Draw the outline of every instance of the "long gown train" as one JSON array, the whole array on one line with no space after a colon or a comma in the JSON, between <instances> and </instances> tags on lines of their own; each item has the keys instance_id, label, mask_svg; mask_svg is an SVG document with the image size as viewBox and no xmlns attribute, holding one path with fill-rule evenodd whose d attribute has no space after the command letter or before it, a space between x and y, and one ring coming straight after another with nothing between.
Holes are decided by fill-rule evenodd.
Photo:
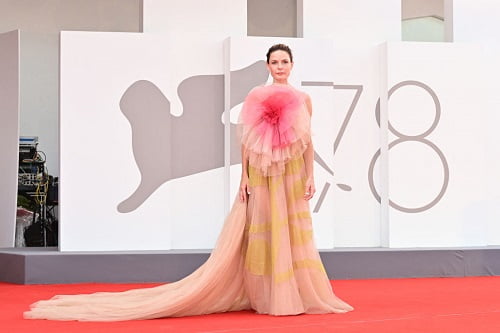
<instances>
[{"instance_id":1,"label":"long gown train","mask_svg":"<svg viewBox=\"0 0 500 333\"><path fill-rule=\"evenodd\" d=\"M118 321L199 315L203 314L250 309L249 302L245 292L243 278L243 263L241 255L241 248L244 229L246 210L246 205L236 200L226 220L216 245L208 260L193 273L179 281L151 288L135 289L123 292L102 292L91 294L69 295L58 295L49 300L44 300L33 304L30 311L24 313L25 318L30 319L97 321Z\"/></svg>"}]
</instances>

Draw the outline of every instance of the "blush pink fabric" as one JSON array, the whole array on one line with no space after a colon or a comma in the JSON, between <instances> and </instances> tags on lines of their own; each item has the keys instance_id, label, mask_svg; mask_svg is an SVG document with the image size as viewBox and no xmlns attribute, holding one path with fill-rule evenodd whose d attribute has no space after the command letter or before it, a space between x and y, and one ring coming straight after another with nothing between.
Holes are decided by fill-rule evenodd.
<instances>
[{"instance_id":1,"label":"blush pink fabric","mask_svg":"<svg viewBox=\"0 0 500 333\"><path fill-rule=\"evenodd\" d=\"M25 318L32 319L96 321L116 321L186 316L251 309L259 313L275 315L293 315L303 313L344 313L354 309L334 294L314 243L311 217L308 202L303 199L306 175L303 154L310 142L310 119L302 93L290 87L258 87L250 94L243 108L241 130L243 147L249 156L249 178L250 194L247 202L243 203L236 199L226 220L215 247L208 260L193 273L179 281L152 288L136 289L123 292L76 295L59 295L33 304L30 311L24 313Z\"/></svg>"},{"instance_id":2,"label":"blush pink fabric","mask_svg":"<svg viewBox=\"0 0 500 333\"><path fill-rule=\"evenodd\" d=\"M246 211L246 204L236 201L226 220L214 250L208 260L194 272L182 280L152 288L136 289L123 292L101 293L73 295L58 295L49 300L44 300L33 304L30 311L24 313L25 318L33 319L96 321L121 321L139 319L148 319L166 317L178 317L250 309L249 302L246 296L243 280L243 264L241 253Z\"/></svg>"},{"instance_id":3,"label":"blush pink fabric","mask_svg":"<svg viewBox=\"0 0 500 333\"><path fill-rule=\"evenodd\" d=\"M256 166L265 176L283 174L285 163L294 157L302 154L305 150L310 139L310 116L305 106L305 95L292 87L284 85L257 86L250 92L245 101L240 115L239 126L239 134L242 144L247 151L250 164Z\"/></svg>"},{"instance_id":4,"label":"blush pink fabric","mask_svg":"<svg viewBox=\"0 0 500 333\"><path fill-rule=\"evenodd\" d=\"M294 123L301 106L303 102L301 94L287 86L272 85L270 86L261 86L253 89L246 98L242 112L242 123L256 131L259 136L264 139L261 144L274 148L280 148L285 147L291 144L296 140L294 128Z\"/></svg>"}]
</instances>

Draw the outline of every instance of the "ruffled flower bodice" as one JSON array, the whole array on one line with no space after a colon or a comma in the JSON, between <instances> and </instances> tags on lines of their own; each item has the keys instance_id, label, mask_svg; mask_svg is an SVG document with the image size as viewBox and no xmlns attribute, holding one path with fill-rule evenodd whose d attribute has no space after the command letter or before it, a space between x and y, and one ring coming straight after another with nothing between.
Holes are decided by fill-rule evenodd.
<instances>
[{"instance_id":1,"label":"ruffled flower bodice","mask_svg":"<svg viewBox=\"0 0 500 333\"><path fill-rule=\"evenodd\" d=\"M310 118L305 101L305 94L287 85L256 86L246 97L239 120L239 131L242 144L247 154L251 166L259 170L265 176L277 175L283 173L285 163L303 153L310 141Z\"/></svg>"}]
</instances>

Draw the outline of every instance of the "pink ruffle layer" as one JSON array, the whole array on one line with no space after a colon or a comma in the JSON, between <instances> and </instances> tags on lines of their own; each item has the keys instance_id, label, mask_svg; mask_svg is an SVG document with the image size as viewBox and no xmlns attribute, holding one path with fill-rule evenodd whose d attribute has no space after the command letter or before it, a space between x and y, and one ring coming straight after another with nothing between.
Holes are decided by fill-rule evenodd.
<instances>
[{"instance_id":1,"label":"pink ruffle layer","mask_svg":"<svg viewBox=\"0 0 500 333\"><path fill-rule=\"evenodd\" d=\"M280 85L259 86L252 90L245 100L239 122L239 133L242 144L247 154L251 166L259 170L265 176L271 176L283 174L286 162L302 154L310 142L310 117L305 102L305 98L303 93L289 86Z\"/></svg>"}]
</instances>

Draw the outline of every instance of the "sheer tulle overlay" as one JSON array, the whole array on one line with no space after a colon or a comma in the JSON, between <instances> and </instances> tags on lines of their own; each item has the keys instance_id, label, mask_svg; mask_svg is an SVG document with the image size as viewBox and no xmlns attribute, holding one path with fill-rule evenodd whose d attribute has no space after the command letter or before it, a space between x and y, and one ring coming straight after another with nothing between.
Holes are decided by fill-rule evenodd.
<instances>
[{"instance_id":1,"label":"sheer tulle overlay","mask_svg":"<svg viewBox=\"0 0 500 333\"><path fill-rule=\"evenodd\" d=\"M303 93L288 86L273 85L257 87L252 90L247 97L243 106L239 122L239 136L248 156L249 164L260 170L264 176L283 174L285 163L291 159L302 154L305 150L310 139L310 116L305 106Z\"/></svg>"},{"instance_id":2,"label":"sheer tulle overlay","mask_svg":"<svg viewBox=\"0 0 500 333\"><path fill-rule=\"evenodd\" d=\"M304 313L316 314L333 312L342 313L350 311L352 307L334 295L328 278L314 243L310 212L308 202L303 199L306 177L303 157L301 156L285 164L285 172L278 176L263 176L257 168L249 167L250 191L245 230L243 254L245 262L244 278L246 292L252 306L257 312L275 315L288 315Z\"/></svg>"},{"instance_id":3,"label":"sheer tulle overlay","mask_svg":"<svg viewBox=\"0 0 500 333\"><path fill-rule=\"evenodd\" d=\"M190 275L179 281L151 288L137 289L121 292L108 293L104 292L85 295L59 295L49 300L40 301L31 305L31 310L25 313L25 318L34 319L97 321L119 321L139 319L148 319L164 317L178 317L250 309L249 302L245 292L243 277L243 263L241 254L246 216L246 205L236 200L225 222L215 248L209 258L203 265Z\"/></svg>"},{"instance_id":4,"label":"sheer tulle overlay","mask_svg":"<svg viewBox=\"0 0 500 333\"><path fill-rule=\"evenodd\" d=\"M308 202L303 199L306 175L303 154L310 141L310 120L302 93L287 86L270 86L255 88L246 99L241 116L240 132L243 147L249 157L249 180L250 194L246 203L235 200L211 256L200 268L182 280L152 288L138 289L115 293L99 293L84 295L59 295L33 304L30 311L25 312L25 318L35 319L95 321L116 321L186 316L253 309L259 313L277 315L293 315L303 313L342 313L350 311L352 307L334 295L313 240L311 217Z\"/></svg>"}]
</instances>

